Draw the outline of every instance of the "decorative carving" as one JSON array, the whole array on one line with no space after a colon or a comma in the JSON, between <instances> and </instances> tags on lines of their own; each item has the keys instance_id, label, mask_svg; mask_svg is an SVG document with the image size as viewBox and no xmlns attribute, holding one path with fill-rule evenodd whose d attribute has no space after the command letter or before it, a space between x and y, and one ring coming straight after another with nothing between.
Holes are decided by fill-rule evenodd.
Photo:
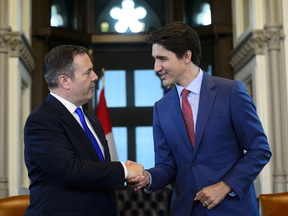
<instances>
[{"instance_id":1,"label":"decorative carving","mask_svg":"<svg viewBox=\"0 0 288 216\"><path fill-rule=\"evenodd\" d=\"M235 73L241 69L248 61L256 55L263 55L264 53L265 38L263 30L252 30L250 34L230 53L230 59L231 59L230 63L231 65L234 69Z\"/></svg>"},{"instance_id":2,"label":"decorative carving","mask_svg":"<svg viewBox=\"0 0 288 216\"><path fill-rule=\"evenodd\" d=\"M231 52L230 57L231 60L230 63L236 73L252 58L256 55L263 55L264 53L264 48L267 44L269 50L274 49L280 49L281 47L281 41L285 36L282 31L282 24L276 23L274 24L266 24L264 28L266 30L251 30L251 33Z\"/></svg>"},{"instance_id":3,"label":"decorative carving","mask_svg":"<svg viewBox=\"0 0 288 216\"><path fill-rule=\"evenodd\" d=\"M250 39L249 43L254 50L255 52L255 54L264 54L264 50L263 50L265 39L265 37L263 36L260 36Z\"/></svg>"},{"instance_id":4,"label":"decorative carving","mask_svg":"<svg viewBox=\"0 0 288 216\"><path fill-rule=\"evenodd\" d=\"M282 39L284 39L285 36L283 32L282 31L282 24L274 23L276 24L266 24L264 27L265 31L265 35L268 45L269 50L274 49L279 49L281 48L281 44L280 43Z\"/></svg>"},{"instance_id":5,"label":"decorative carving","mask_svg":"<svg viewBox=\"0 0 288 216\"><path fill-rule=\"evenodd\" d=\"M16 52L16 53L20 52L20 51L23 47L24 46L25 46L23 42L22 43L21 38L11 37L10 42L11 53L12 52Z\"/></svg>"},{"instance_id":6,"label":"decorative carving","mask_svg":"<svg viewBox=\"0 0 288 216\"><path fill-rule=\"evenodd\" d=\"M18 57L21 59L28 71L32 72L34 70L35 66L35 60L36 58L34 53L33 50L22 32L11 32L10 47L11 51L10 53L10 57Z\"/></svg>"},{"instance_id":7,"label":"decorative carving","mask_svg":"<svg viewBox=\"0 0 288 216\"><path fill-rule=\"evenodd\" d=\"M0 52L8 52L9 44L10 41L10 37L9 33L3 34L0 33Z\"/></svg>"}]
</instances>

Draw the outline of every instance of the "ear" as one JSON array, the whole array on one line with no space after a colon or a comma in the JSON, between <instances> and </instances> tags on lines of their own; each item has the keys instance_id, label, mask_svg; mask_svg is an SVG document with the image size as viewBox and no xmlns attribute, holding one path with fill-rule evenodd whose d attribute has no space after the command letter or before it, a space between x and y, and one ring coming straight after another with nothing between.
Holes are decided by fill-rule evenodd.
<instances>
[{"instance_id":1,"label":"ear","mask_svg":"<svg viewBox=\"0 0 288 216\"><path fill-rule=\"evenodd\" d=\"M187 50L184 55L183 57L184 61L186 64L190 62L192 57L192 53L191 50Z\"/></svg>"},{"instance_id":2,"label":"ear","mask_svg":"<svg viewBox=\"0 0 288 216\"><path fill-rule=\"evenodd\" d=\"M59 81L59 85L61 85L64 89L69 90L70 88L70 82L71 80L68 76L64 75L60 75L58 81Z\"/></svg>"}]
</instances>

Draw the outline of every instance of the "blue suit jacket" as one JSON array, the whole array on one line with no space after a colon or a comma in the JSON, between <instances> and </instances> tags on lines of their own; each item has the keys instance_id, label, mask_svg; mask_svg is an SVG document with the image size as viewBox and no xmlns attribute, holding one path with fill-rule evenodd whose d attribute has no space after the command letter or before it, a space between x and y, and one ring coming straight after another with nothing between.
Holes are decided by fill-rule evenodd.
<instances>
[{"instance_id":1,"label":"blue suit jacket","mask_svg":"<svg viewBox=\"0 0 288 216\"><path fill-rule=\"evenodd\" d=\"M31 113L26 122L24 132L25 152L25 161L31 181L30 190L30 204L27 209L25 216L52 216L71 216L118 215L117 203L114 189L124 187L124 169L120 162L111 162L107 142L101 125L96 116L84 110L86 116L87 116L104 147L106 162L101 162L99 157L93 145L83 129L62 103L52 96L50 94L44 103Z\"/></svg>"},{"instance_id":2,"label":"blue suit jacket","mask_svg":"<svg viewBox=\"0 0 288 216\"><path fill-rule=\"evenodd\" d=\"M149 170L152 177L152 191L157 190L175 181L175 186L171 203L171 215L190 216L196 191L219 182L221 180L227 183L237 193L235 197L227 196L221 203L211 210L205 210L209 216L229 216L234 215L252 216L259 215L253 181L271 157L269 146L260 121L257 115L253 101L247 93L245 86L240 82L210 76L204 73L201 89L196 129L195 145L194 149L192 148L181 111L179 99L176 88L172 90L154 105L153 127L155 154L155 167Z\"/></svg>"}]
</instances>

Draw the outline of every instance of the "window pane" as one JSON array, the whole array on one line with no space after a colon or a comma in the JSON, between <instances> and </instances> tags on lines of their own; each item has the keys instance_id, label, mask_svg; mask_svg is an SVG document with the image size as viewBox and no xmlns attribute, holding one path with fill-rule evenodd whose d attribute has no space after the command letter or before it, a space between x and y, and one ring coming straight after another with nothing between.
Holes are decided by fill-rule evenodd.
<instances>
[{"instance_id":1,"label":"window pane","mask_svg":"<svg viewBox=\"0 0 288 216\"><path fill-rule=\"evenodd\" d=\"M135 106L137 107L141 107L154 106L154 103L163 97L163 90L161 87L161 80L156 74L153 70L135 70L134 73L135 102Z\"/></svg>"},{"instance_id":2,"label":"window pane","mask_svg":"<svg viewBox=\"0 0 288 216\"><path fill-rule=\"evenodd\" d=\"M165 25L165 0L135 0L131 1L119 0L113 0L109 1L105 0L94 0L94 9L95 19L94 24L95 22L94 30L97 32L101 32L101 24L106 21L109 25L108 30L110 32L118 32L114 27L118 24L126 24L126 28L121 32L130 33L137 32L132 29L130 25L132 20L136 21L141 23L142 27L141 31L152 31L160 28ZM132 16L129 16L129 13L125 11L123 14L123 2L125 9L126 5L133 11L136 12L136 17ZM117 13L118 11L120 15L112 17L110 13L115 8ZM140 16L141 8L146 10L146 16L142 17ZM128 4L134 4L134 6L130 8ZM121 13L126 16L121 18Z\"/></svg>"},{"instance_id":3,"label":"window pane","mask_svg":"<svg viewBox=\"0 0 288 216\"><path fill-rule=\"evenodd\" d=\"M113 7L110 11L110 16L118 21L115 26L115 30L119 33L125 33L128 29L134 33L137 33L141 31L144 31L145 27L145 25L141 24L139 20L141 20L146 17L147 13L146 9L142 6L136 8L134 7L135 5L134 1L130 0L129 1L125 0L122 3L122 7Z\"/></svg>"},{"instance_id":4,"label":"window pane","mask_svg":"<svg viewBox=\"0 0 288 216\"><path fill-rule=\"evenodd\" d=\"M76 5L77 1L75 0L71 0L67 1L63 0L52 0L51 3L51 10L50 25L56 27L60 27L77 30L77 21L76 12L77 8Z\"/></svg>"},{"instance_id":5,"label":"window pane","mask_svg":"<svg viewBox=\"0 0 288 216\"><path fill-rule=\"evenodd\" d=\"M201 56L202 56L200 64L200 68L206 72L211 75L213 74L213 70L212 66L213 60L213 43L214 43L212 38L208 38L209 37L205 38L201 38Z\"/></svg>"},{"instance_id":6,"label":"window pane","mask_svg":"<svg viewBox=\"0 0 288 216\"><path fill-rule=\"evenodd\" d=\"M208 68L207 73L212 76L212 65L208 65Z\"/></svg>"},{"instance_id":7,"label":"window pane","mask_svg":"<svg viewBox=\"0 0 288 216\"><path fill-rule=\"evenodd\" d=\"M144 166L144 169L148 169L149 168L154 167L155 163L154 154L154 147L152 126L148 126L144 127L136 127L136 161Z\"/></svg>"},{"instance_id":8,"label":"window pane","mask_svg":"<svg viewBox=\"0 0 288 216\"><path fill-rule=\"evenodd\" d=\"M127 156L127 151L128 153L127 146L127 128L125 127L112 127L112 130L115 143L118 156L119 161L126 163L128 157Z\"/></svg>"},{"instance_id":9,"label":"window pane","mask_svg":"<svg viewBox=\"0 0 288 216\"><path fill-rule=\"evenodd\" d=\"M50 25L54 27L63 27L64 25L64 16L60 14L60 9L58 5L52 5L51 8L51 16Z\"/></svg>"},{"instance_id":10,"label":"window pane","mask_svg":"<svg viewBox=\"0 0 288 216\"><path fill-rule=\"evenodd\" d=\"M105 85L104 89L106 102L107 103L107 107L126 107L126 72L123 70L107 70L104 75L105 77ZM102 87L102 79L99 79L99 87L97 93L97 105L99 102L99 97Z\"/></svg>"},{"instance_id":11,"label":"window pane","mask_svg":"<svg viewBox=\"0 0 288 216\"><path fill-rule=\"evenodd\" d=\"M193 1L187 0L185 1L186 15L187 24L191 26L191 27L202 26L210 25L211 23L211 17L210 0Z\"/></svg>"}]
</instances>

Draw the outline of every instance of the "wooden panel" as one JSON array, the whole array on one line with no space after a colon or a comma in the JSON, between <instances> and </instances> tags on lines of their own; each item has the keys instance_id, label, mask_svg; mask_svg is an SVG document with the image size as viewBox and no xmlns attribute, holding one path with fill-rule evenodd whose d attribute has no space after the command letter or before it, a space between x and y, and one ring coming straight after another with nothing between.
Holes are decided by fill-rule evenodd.
<instances>
[{"instance_id":1,"label":"wooden panel","mask_svg":"<svg viewBox=\"0 0 288 216\"><path fill-rule=\"evenodd\" d=\"M46 37L50 37L53 39L62 39L72 41L74 41L74 43L80 42L81 44L84 43L91 43L91 35L89 34L84 33L80 31L76 31L71 29L67 29L58 27L53 27L48 26L44 27L38 27L37 30L37 36L41 37L45 36Z\"/></svg>"},{"instance_id":2,"label":"wooden panel","mask_svg":"<svg viewBox=\"0 0 288 216\"><path fill-rule=\"evenodd\" d=\"M116 34L110 33L112 34L96 34L92 35L92 42L93 44L106 43L146 43L145 36L146 34L150 34L148 33L129 34L122 34L114 33Z\"/></svg>"},{"instance_id":3,"label":"wooden panel","mask_svg":"<svg viewBox=\"0 0 288 216\"><path fill-rule=\"evenodd\" d=\"M229 54L233 48L232 41L232 35L219 35L219 37L216 37L215 40L213 48L213 67L214 65L213 75L222 77L230 79L233 79L234 75L232 67L230 64Z\"/></svg>"},{"instance_id":4,"label":"wooden panel","mask_svg":"<svg viewBox=\"0 0 288 216\"><path fill-rule=\"evenodd\" d=\"M51 0L40 0L42 1L36 0L32 0L32 35L36 35L37 33L37 27L40 26L50 26L50 20L51 14L50 10L51 6Z\"/></svg>"},{"instance_id":5,"label":"wooden panel","mask_svg":"<svg viewBox=\"0 0 288 216\"><path fill-rule=\"evenodd\" d=\"M39 106L42 102L44 102L49 92L47 83L46 82L44 78L44 68L43 70L44 64L44 59L45 55L49 52L49 48L45 41L39 39L33 36L32 41L32 45L35 52L37 56L36 64L35 65L35 69L32 76L32 110L33 110Z\"/></svg>"},{"instance_id":6,"label":"wooden panel","mask_svg":"<svg viewBox=\"0 0 288 216\"><path fill-rule=\"evenodd\" d=\"M123 126L127 127L144 126L152 126L153 120L153 107L136 107L138 108L130 107L132 108L126 107L128 108L109 108L109 112L112 126Z\"/></svg>"}]
</instances>

